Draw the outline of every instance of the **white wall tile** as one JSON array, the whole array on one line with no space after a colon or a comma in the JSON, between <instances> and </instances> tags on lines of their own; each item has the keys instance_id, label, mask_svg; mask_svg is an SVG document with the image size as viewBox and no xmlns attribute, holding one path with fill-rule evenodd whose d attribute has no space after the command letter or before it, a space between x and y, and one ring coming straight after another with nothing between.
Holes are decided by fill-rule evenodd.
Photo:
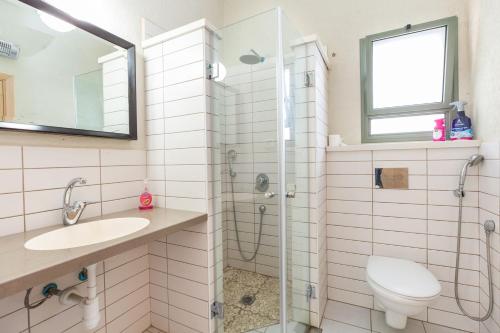
<instances>
[{"instance_id":1,"label":"white wall tile","mask_svg":"<svg viewBox=\"0 0 500 333\"><path fill-rule=\"evenodd\" d=\"M198 79L181 83L176 85L168 86L164 88L164 101L166 102L179 100L192 97L199 96L204 94L204 83L205 79L204 78Z\"/></svg>"},{"instance_id":2,"label":"white wall tile","mask_svg":"<svg viewBox=\"0 0 500 333\"><path fill-rule=\"evenodd\" d=\"M203 41L203 29L199 29L194 31L170 40L166 41L162 44L163 48L163 54L169 54L180 50L185 49L194 45L201 44Z\"/></svg>"},{"instance_id":3,"label":"white wall tile","mask_svg":"<svg viewBox=\"0 0 500 333\"><path fill-rule=\"evenodd\" d=\"M24 218L21 216L17 216L15 217L5 218L1 218L0 221L0 237L9 235L19 233L24 231Z\"/></svg>"},{"instance_id":4,"label":"white wall tile","mask_svg":"<svg viewBox=\"0 0 500 333\"><path fill-rule=\"evenodd\" d=\"M22 169L10 169L8 170L0 170L0 183L1 185L0 190L0 194L17 192L21 192L23 184L22 173Z\"/></svg>"},{"instance_id":5,"label":"white wall tile","mask_svg":"<svg viewBox=\"0 0 500 333\"><path fill-rule=\"evenodd\" d=\"M178 52L169 53L164 56L164 69L167 70L176 68L185 65L203 60L203 44L199 44L177 51Z\"/></svg>"},{"instance_id":6,"label":"white wall tile","mask_svg":"<svg viewBox=\"0 0 500 333\"><path fill-rule=\"evenodd\" d=\"M65 188L69 181L75 178L82 177L87 181L87 185L96 185L100 184L100 171L99 167L77 167L73 168L54 168L32 169L24 169L24 191L31 191L60 188Z\"/></svg>"},{"instance_id":7,"label":"white wall tile","mask_svg":"<svg viewBox=\"0 0 500 333\"><path fill-rule=\"evenodd\" d=\"M62 167L73 167L96 166L100 166L99 155L99 149L69 148L59 148L37 147L23 147L23 159L25 168L39 168Z\"/></svg>"},{"instance_id":8,"label":"white wall tile","mask_svg":"<svg viewBox=\"0 0 500 333\"><path fill-rule=\"evenodd\" d=\"M164 86L167 86L177 84L188 81L198 79L203 77L205 68L204 67L204 61L199 61L194 63L168 70L164 72L162 77Z\"/></svg>"},{"instance_id":9,"label":"white wall tile","mask_svg":"<svg viewBox=\"0 0 500 333\"><path fill-rule=\"evenodd\" d=\"M63 205L63 199L64 189L52 189L54 190L49 190L25 192L25 210L26 214L57 209L61 209ZM97 202L101 201L100 192L100 185L92 185L90 186L82 186L74 188L71 199L75 201L82 201Z\"/></svg>"},{"instance_id":10,"label":"white wall tile","mask_svg":"<svg viewBox=\"0 0 500 333\"><path fill-rule=\"evenodd\" d=\"M22 148L17 146L0 146L0 169L15 169L22 168Z\"/></svg>"},{"instance_id":11,"label":"white wall tile","mask_svg":"<svg viewBox=\"0 0 500 333\"><path fill-rule=\"evenodd\" d=\"M427 159L426 154L426 149L400 149L398 150L381 150L373 151L373 160L376 161L418 161Z\"/></svg>"},{"instance_id":12,"label":"white wall tile","mask_svg":"<svg viewBox=\"0 0 500 333\"><path fill-rule=\"evenodd\" d=\"M13 193L9 194L0 194L0 218L12 217L16 216L23 215L23 197L22 193Z\"/></svg>"},{"instance_id":13,"label":"white wall tile","mask_svg":"<svg viewBox=\"0 0 500 333\"><path fill-rule=\"evenodd\" d=\"M146 168L143 164L142 166L112 166L102 167L101 170L102 183L109 183L129 181L133 181L144 180L146 177Z\"/></svg>"},{"instance_id":14,"label":"white wall tile","mask_svg":"<svg viewBox=\"0 0 500 333\"><path fill-rule=\"evenodd\" d=\"M114 166L135 165L139 165L141 166L146 164L146 152L143 150L122 150L103 149L101 152L101 166Z\"/></svg>"}]
</instances>

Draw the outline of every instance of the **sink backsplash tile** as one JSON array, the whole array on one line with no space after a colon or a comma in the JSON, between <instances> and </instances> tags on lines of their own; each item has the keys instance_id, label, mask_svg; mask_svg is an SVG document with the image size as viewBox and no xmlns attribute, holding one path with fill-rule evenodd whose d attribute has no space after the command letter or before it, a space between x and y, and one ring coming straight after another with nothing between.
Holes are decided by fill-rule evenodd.
<instances>
[{"instance_id":1,"label":"sink backsplash tile","mask_svg":"<svg viewBox=\"0 0 500 333\"><path fill-rule=\"evenodd\" d=\"M61 218L62 198L65 186L74 177L85 177L88 184L76 187L73 193L72 200L96 201L85 209L83 218L134 208L137 204L137 198L143 188L143 181L146 177L146 152L142 150L125 150L74 148L0 146L0 211L0 236L4 236L62 223Z\"/></svg>"}]
</instances>

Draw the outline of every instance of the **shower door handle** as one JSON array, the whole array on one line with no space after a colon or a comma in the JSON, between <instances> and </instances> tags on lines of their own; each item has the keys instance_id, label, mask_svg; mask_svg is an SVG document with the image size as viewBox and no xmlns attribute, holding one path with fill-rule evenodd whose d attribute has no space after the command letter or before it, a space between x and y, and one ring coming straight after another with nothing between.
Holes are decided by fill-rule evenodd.
<instances>
[{"instance_id":1,"label":"shower door handle","mask_svg":"<svg viewBox=\"0 0 500 333\"><path fill-rule=\"evenodd\" d=\"M275 193L273 192L267 192L264 194L265 198L273 198L275 195Z\"/></svg>"}]
</instances>

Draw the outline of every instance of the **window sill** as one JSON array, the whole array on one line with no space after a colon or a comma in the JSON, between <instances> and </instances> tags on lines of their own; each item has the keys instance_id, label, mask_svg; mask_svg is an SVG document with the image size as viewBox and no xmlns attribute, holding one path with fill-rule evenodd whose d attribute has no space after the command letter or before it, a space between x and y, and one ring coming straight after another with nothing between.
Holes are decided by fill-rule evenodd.
<instances>
[{"instance_id":1,"label":"window sill","mask_svg":"<svg viewBox=\"0 0 500 333\"><path fill-rule=\"evenodd\" d=\"M340 146L330 147L326 147L326 152L330 152L361 151L386 150L416 149L439 148L457 148L480 147L481 141L479 140L462 140L458 141L447 141L441 142L425 141L403 142L374 143L351 145Z\"/></svg>"}]
</instances>

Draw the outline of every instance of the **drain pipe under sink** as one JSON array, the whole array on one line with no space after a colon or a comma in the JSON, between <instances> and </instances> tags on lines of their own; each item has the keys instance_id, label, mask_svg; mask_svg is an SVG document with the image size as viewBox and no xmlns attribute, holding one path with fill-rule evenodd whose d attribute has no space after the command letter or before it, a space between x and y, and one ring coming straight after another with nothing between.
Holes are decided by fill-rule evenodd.
<instances>
[{"instance_id":1,"label":"drain pipe under sink","mask_svg":"<svg viewBox=\"0 0 500 333\"><path fill-rule=\"evenodd\" d=\"M97 297L96 263L86 267L88 276L87 285L87 297L80 296L74 287L66 289L60 294L59 299L60 303L64 305L69 305L80 304L83 310L83 323L86 329L92 329L98 326L100 320L99 305L99 301Z\"/></svg>"}]
</instances>

